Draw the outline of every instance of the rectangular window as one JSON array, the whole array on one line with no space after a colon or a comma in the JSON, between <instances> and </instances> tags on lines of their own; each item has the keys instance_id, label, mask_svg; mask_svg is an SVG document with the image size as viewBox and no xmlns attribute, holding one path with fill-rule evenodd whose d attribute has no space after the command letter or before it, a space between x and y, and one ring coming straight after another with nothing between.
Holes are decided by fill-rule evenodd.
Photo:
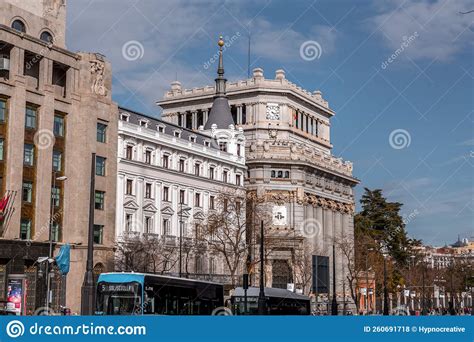
<instances>
[{"instance_id":1,"label":"rectangular window","mask_svg":"<svg viewBox=\"0 0 474 342\"><path fill-rule=\"evenodd\" d=\"M32 199L33 183L29 181L25 181L23 182L22 191L22 201L28 203L32 203Z\"/></svg>"},{"instance_id":2,"label":"rectangular window","mask_svg":"<svg viewBox=\"0 0 474 342\"><path fill-rule=\"evenodd\" d=\"M150 164L151 164L152 155L152 151L148 150L146 150L145 153L145 163Z\"/></svg>"},{"instance_id":3,"label":"rectangular window","mask_svg":"<svg viewBox=\"0 0 474 342\"><path fill-rule=\"evenodd\" d=\"M201 200L200 202L201 197L199 193L196 193L195 196L195 205L196 207L200 207L201 205Z\"/></svg>"},{"instance_id":4,"label":"rectangular window","mask_svg":"<svg viewBox=\"0 0 474 342\"><path fill-rule=\"evenodd\" d=\"M125 221L125 230L126 232L130 232L131 230L131 226L133 218L132 214L126 214Z\"/></svg>"},{"instance_id":5,"label":"rectangular window","mask_svg":"<svg viewBox=\"0 0 474 342\"><path fill-rule=\"evenodd\" d=\"M145 216L145 232L148 233L153 233L153 230L152 221L151 217Z\"/></svg>"},{"instance_id":6,"label":"rectangular window","mask_svg":"<svg viewBox=\"0 0 474 342\"><path fill-rule=\"evenodd\" d=\"M62 153L61 151L53 150L53 170L57 172L58 172L62 171Z\"/></svg>"},{"instance_id":7,"label":"rectangular window","mask_svg":"<svg viewBox=\"0 0 474 342\"><path fill-rule=\"evenodd\" d=\"M228 182L228 171L225 171L224 169L223 174L222 181L224 182Z\"/></svg>"},{"instance_id":8,"label":"rectangular window","mask_svg":"<svg viewBox=\"0 0 474 342\"><path fill-rule=\"evenodd\" d=\"M60 241L61 230L60 226L58 222L53 222L52 227L52 240L56 242Z\"/></svg>"},{"instance_id":9,"label":"rectangular window","mask_svg":"<svg viewBox=\"0 0 474 342\"><path fill-rule=\"evenodd\" d=\"M96 156L96 175L99 176L105 176L106 166L106 158L98 156Z\"/></svg>"},{"instance_id":10,"label":"rectangular window","mask_svg":"<svg viewBox=\"0 0 474 342\"><path fill-rule=\"evenodd\" d=\"M29 166L33 166L34 164L34 145L32 144L25 144L24 147L24 165Z\"/></svg>"},{"instance_id":11,"label":"rectangular window","mask_svg":"<svg viewBox=\"0 0 474 342\"><path fill-rule=\"evenodd\" d=\"M4 159L4 138L0 138L0 161L3 161Z\"/></svg>"},{"instance_id":12,"label":"rectangular window","mask_svg":"<svg viewBox=\"0 0 474 342\"><path fill-rule=\"evenodd\" d=\"M37 111L37 109L33 107L27 106L26 109L25 116L26 114L25 121L25 127L29 129L36 129Z\"/></svg>"},{"instance_id":13,"label":"rectangular window","mask_svg":"<svg viewBox=\"0 0 474 342\"><path fill-rule=\"evenodd\" d=\"M215 208L215 196L210 196L209 201L209 209L214 210Z\"/></svg>"},{"instance_id":14,"label":"rectangular window","mask_svg":"<svg viewBox=\"0 0 474 342\"><path fill-rule=\"evenodd\" d=\"M194 170L195 175L198 176L200 175L200 163L195 163Z\"/></svg>"},{"instance_id":15,"label":"rectangular window","mask_svg":"<svg viewBox=\"0 0 474 342\"><path fill-rule=\"evenodd\" d=\"M213 180L214 178L215 169L214 167L210 167L209 170L209 179Z\"/></svg>"},{"instance_id":16,"label":"rectangular window","mask_svg":"<svg viewBox=\"0 0 474 342\"><path fill-rule=\"evenodd\" d=\"M163 190L163 201L169 201L169 187L164 187Z\"/></svg>"},{"instance_id":17,"label":"rectangular window","mask_svg":"<svg viewBox=\"0 0 474 342\"><path fill-rule=\"evenodd\" d=\"M133 195L133 180L129 179L127 179L126 182L126 194L129 195Z\"/></svg>"},{"instance_id":18,"label":"rectangular window","mask_svg":"<svg viewBox=\"0 0 474 342\"><path fill-rule=\"evenodd\" d=\"M65 121L63 116L55 115L54 118L54 126L53 124L54 135L58 137L64 137L64 131Z\"/></svg>"},{"instance_id":19,"label":"rectangular window","mask_svg":"<svg viewBox=\"0 0 474 342\"><path fill-rule=\"evenodd\" d=\"M228 207L228 199L226 198L224 198L223 203L223 210L226 211L227 211Z\"/></svg>"},{"instance_id":20,"label":"rectangular window","mask_svg":"<svg viewBox=\"0 0 474 342\"><path fill-rule=\"evenodd\" d=\"M219 147L220 151L227 152L227 143L225 142L219 142Z\"/></svg>"},{"instance_id":21,"label":"rectangular window","mask_svg":"<svg viewBox=\"0 0 474 342\"><path fill-rule=\"evenodd\" d=\"M7 111L6 106L7 108L7 104L6 100L2 99L0 99L0 123L3 122L5 122L6 118L6 113Z\"/></svg>"},{"instance_id":22,"label":"rectangular window","mask_svg":"<svg viewBox=\"0 0 474 342\"><path fill-rule=\"evenodd\" d=\"M168 168L169 166L169 156L167 155L163 155L163 160L162 165L164 168Z\"/></svg>"},{"instance_id":23,"label":"rectangular window","mask_svg":"<svg viewBox=\"0 0 474 342\"><path fill-rule=\"evenodd\" d=\"M163 219L163 235L171 235L170 222L170 220L168 219Z\"/></svg>"},{"instance_id":24,"label":"rectangular window","mask_svg":"<svg viewBox=\"0 0 474 342\"><path fill-rule=\"evenodd\" d=\"M104 226L102 225L94 225L93 234L93 239L95 244L103 244L103 232Z\"/></svg>"},{"instance_id":25,"label":"rectangular window","mask_svg":"<svg viewBox=\"0 0 474 342\"><path fill-rule=\"evenodd\" d=\"M24 240L28 240L31 239L31 220L27 219L23 219L21 220L20 233L20 239Z\"/></svg>"},{"instance_id":26,"label":"rectangular window","mask_svg":"<svg viewBox=\"0 0 474 342\"><path fill-rule=\"evenodd\" d=\"M106 125L102 123L97 123L97 142L106 143L106 135L107 125Z\"/></svg>"},{"instance_id":27,"label":"rectangular window","mask_svg":"<svg viewBox=\"0 0 474 342\"><path fill-rule=\"evenodd\" d=\"M52 195L51 193L52 199L52 203L54 207L59 207L60 205L60 188L58 187L52 187Z\"/></svg>"},{"instance_id":28,"label":"rectangular window","mask_svg":"<svg viewBox=\"0 0 474 342\"><path fill-rule=\"evenodd\" d=\"M180 192L179 196L180 196L179 200L180 202L178 203L182 204L185 204L185 190L180 190Z\"/></svg>"},{"instance_id":29,"label":"rectangular window","mask_svg":"<svg viewBox=\"0 0 474 342\"><path fill-rule=\"evenodd\" d=\"M145 186L145 198L151 199L152 197L152 184L150 183L146 183Z\"/></svg>"},{"instance_id":30,"label":"rectangular window","mask_svg":"<svg viewBox=\"0 0 474 342\"><path fill-rule=\"evenodd\" d=\"M95 209L102 210L104 210L104 204L105 196L105 192L96 190L95 193Z\"/></svg>"},{"instance_id":31,"label":"rectangular window","mask_svg":"<svg viewBox=\"0 0 474 342\"><path fill-rule=\"evenodd\" d=\"M239 144L237 144L237 154L240 158L241 154L241 145Z\"/></svg>"},{"instance_id":32,"label":"rectangular window","mask_svg":"<svg viewBox=\"0 0 474 342\"><path fill-rule=\"evenodd\" d=\"M240 186L241 184L241 175L236 175L236 185Z\"/></svg>"},{"instance_id":33,"label":"rectangular window","mask_svg":"<svg viewBox=\"0 0 474 342\"><path fill-rule=\"evenodd\" d=\"M179 162L179 172L185 172L185 161L184 159L180 159Z\"/></svg>"},{"instance_id":34,"label":"rectangular window","mask_svg":"<svg viewBox=\"0 0 474 342\"><path fill-rule=\"evenodd\" d=\"M133 146L127 146L126 149L126 159L131 160L133 159Z\"/></svg>"}]
</instances>

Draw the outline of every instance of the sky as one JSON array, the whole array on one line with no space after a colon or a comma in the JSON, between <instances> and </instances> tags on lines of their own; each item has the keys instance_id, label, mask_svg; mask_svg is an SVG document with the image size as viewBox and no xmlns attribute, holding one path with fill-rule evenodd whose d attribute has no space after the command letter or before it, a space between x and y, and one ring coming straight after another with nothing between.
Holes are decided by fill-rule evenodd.
<instances>
[{"instance_id":1,"label":"sky","mask_svg":"<svg viewBox=\"0 0 474 342\"><path fill-rule=\"evenodd\" d=\"M304 1L248 0L232 1L90 0L68 0L67 45L69 50L100 52L113 64L113 97L121 106L159 116L160 110L155 104L170 87L171 82L178 79L185 88L213 85L216 72L214 56L217 52L217 40L220 33L229 42L224 55L226 77L231 81L248 78L248 37L251 36L251 68L262 67L266 78L274 78L276 69L285 69L288 80L310 91L320 90L336 114L331 120L332 155L354 162L354 175L362 182L355 189L357 202L366 187L371 189L380 188L389 200L403 203L402 212L409 235L431 245L442 245L456 241L458 237L474 237L474 68L474 11L474 0Z\"/></svg>"}]
</instances>

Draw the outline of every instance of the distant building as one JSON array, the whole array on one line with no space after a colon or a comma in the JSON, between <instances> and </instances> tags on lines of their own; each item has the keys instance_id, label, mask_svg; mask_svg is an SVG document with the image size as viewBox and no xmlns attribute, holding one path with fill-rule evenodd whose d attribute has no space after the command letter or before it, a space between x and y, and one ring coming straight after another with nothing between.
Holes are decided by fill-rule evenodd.
<instances>
[{"instance_id":1,"label":"distant building","mask_svg":"<svg viewBox=\"0 0 474 342\"><path fill-rule=\"evenodd\" d=\"M14 286L16 292L20 291L25 299L20 309L24 313L31 313L37 308L45 306L46 292L46 279L37 260L49 254L49 227L52 220L53 255L64 242L71 244L71 268L66 280L55 272L52 284L52 308L57 311L60 305L66 305L76 312L80 310L81 286L85 270L90 200L91 156L93 152L97 153L94 235L95 247L94 260L96 273L112 269L115 214L117 122L117 106L111 99L111 66L101 55L92 53L75 53L67 50L65 45L66 15L65 1L56 0L46 1L0 0L0 189L4 202L8 199L6 207L2 208L0 231L0 300L4 300L8 290Z\"/></svg>"}]
</instances>

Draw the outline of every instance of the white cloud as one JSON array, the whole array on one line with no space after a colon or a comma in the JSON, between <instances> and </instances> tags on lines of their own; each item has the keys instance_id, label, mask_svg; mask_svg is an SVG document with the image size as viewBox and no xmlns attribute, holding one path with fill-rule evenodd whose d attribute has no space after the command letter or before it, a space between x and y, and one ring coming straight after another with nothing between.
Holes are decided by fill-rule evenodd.
<instances>
[{"instance_id":1,"label":"white cloud","mask_svg":"<svg viewBox=\"0 0 474 342\"><path fill-rule=\"evenodd\" d=\"M378 7L382 12L369 21L379 28L378 32L389 48L394 50L399 49L405 37L410 37L417 31L418 37L404 50L403 54L413 59L432 59L436 58L441 61L446 61L450 60L464 49L472 48L473 44L472 35L472 14L463 15L459 13L474 9L473 1L428 0L404 1L392 1L391 6Z\"/></svg>"}]
</instances>

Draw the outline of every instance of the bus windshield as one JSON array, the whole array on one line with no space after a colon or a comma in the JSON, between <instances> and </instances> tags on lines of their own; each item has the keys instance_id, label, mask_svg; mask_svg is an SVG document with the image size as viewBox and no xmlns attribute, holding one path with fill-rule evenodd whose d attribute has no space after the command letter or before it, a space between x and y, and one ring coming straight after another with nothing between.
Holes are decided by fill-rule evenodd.
<instances>
[{"instance_id":1,"label":"bus windshield","mask_svg":"<svg viewBox=\"0 0 474 342\"><path fill-rule=\"evenodd\" d=\"M142 315L142 305L141 285L135 282L127 283L110 283L100 282L97 291L97 298L96 315Z\"/></svg>"}]
</instances>

